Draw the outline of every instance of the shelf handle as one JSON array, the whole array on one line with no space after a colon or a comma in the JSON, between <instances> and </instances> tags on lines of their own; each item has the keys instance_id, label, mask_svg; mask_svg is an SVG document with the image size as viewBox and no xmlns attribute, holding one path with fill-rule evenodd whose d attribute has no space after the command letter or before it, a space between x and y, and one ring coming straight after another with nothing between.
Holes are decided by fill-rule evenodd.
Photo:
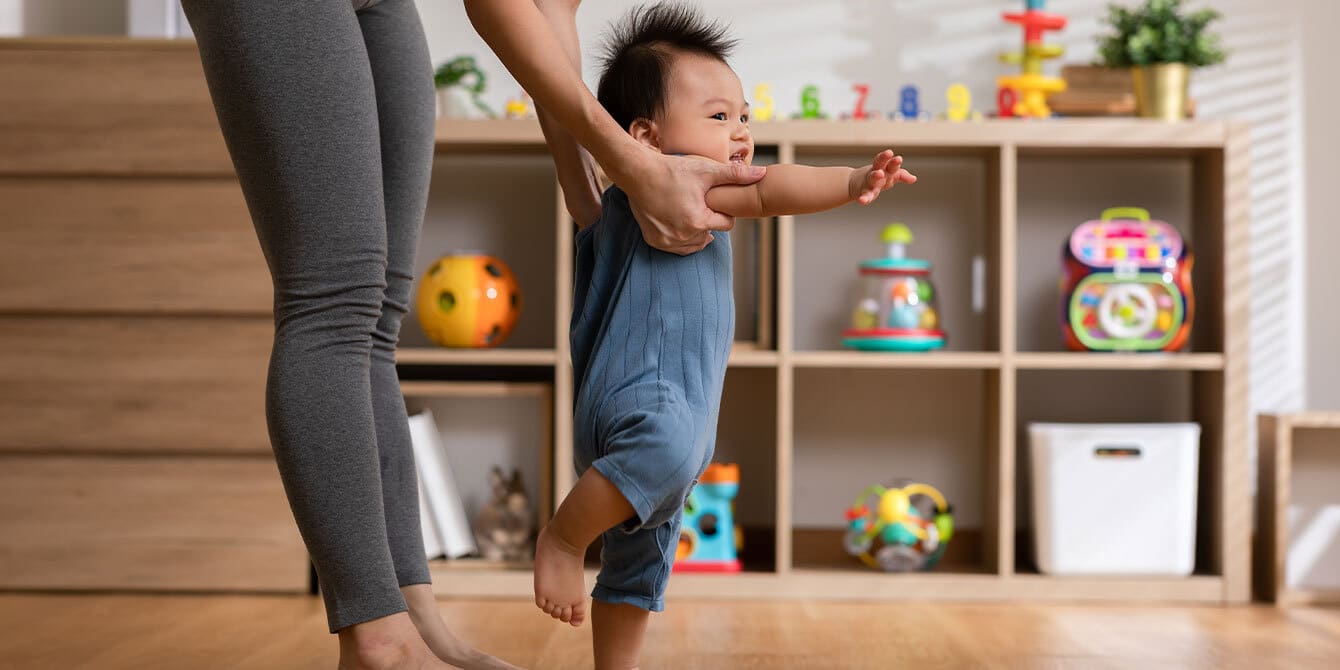
<instances>
[{"instance_id":1,"label":"shelf handle","mask_svg":"<svg viewBox=\"0 0 1340 670\"><path fill-rule=\"evenodd\" d=\"M985 311L986 293L986 263L983 255L974 255L972 262L972 292L971 299L972 309L975 314L981 314Z\"/></svg>"}]
</instances>

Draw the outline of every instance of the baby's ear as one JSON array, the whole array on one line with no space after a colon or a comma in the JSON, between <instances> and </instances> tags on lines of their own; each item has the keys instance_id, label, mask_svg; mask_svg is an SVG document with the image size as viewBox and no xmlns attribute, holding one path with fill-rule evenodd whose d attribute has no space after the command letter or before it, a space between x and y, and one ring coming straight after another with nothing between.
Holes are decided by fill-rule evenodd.
<instances>
[{"instance_id":1,"label":"baby's ear","mask_svg":"<svg viewBox=\"0 0 1340 670\"><path fill-rule=\"evenodd\" d=\"M658 132L655 123L649 119L639 118L632 123L629 129L630 134L634 139L647 146L658 151L662 150Z\"/></svg>"}]
</instances>

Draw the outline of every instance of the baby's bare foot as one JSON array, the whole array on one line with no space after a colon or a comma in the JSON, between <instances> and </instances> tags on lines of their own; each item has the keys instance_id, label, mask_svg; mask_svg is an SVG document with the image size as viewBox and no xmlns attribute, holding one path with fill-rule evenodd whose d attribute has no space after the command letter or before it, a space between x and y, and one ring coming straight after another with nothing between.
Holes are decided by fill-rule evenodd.
<instances>
[{"instance_id":1,"label":"baby's bare foot","mask_svg":"<svg viewBox=\"0 0 1340 670\"><path fill-rule=\"evenodd\" d=\"M584 551L563 540L548 525L539 535L536 548L534 578L535 602L538 607L554 618L576 627L582 624L586 616L586 592L584 580Z\"/></svg>"}]
</instances>

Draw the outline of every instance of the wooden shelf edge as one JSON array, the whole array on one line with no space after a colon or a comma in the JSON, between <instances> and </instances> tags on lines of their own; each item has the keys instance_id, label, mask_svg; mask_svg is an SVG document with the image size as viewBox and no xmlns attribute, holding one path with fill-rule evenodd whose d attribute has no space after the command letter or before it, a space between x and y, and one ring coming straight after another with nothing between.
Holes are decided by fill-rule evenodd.
<instances>
[{"instance_id":1,"label":"wooden shelf edge","mask_svg":"<svg viewBox=\"0 0 1340 670\"><path fill-rule=\"evenodd\" d=\"M429 347L410 347L397 350L396 364L483 366L555 366L558 360L558 354L555 350L539 349L453 349ZM728 365L740 367L772 367L777 365L779 358L777 352L736 348L731 353Z\"/></svg>"},{"instance_id":2,"label":"wooden shelf edge","mask_svg":"<svg viewBox=\"0 0 1340 670\"><path fill-rule=\"evenodd\" d=\"M453 349L429 347L410 347L398 349L396 356L396 364L456 365L471 366L554 366L557 361L557 353L550 349Z\"/></svg>"},{"instance_id":3,"label":"wooden shelf edge","mask_svg":"<svg viewBox=\"0 0 1340 670\"><path fill-rule=\"evenodd\" d=\"M1325 429L1340 428L1340 412L1332 411L1307 411L1303 412L1279 414L1268 414L1287 424L1287 428L1318 429Z\"/></svg>"},{"instance_id":4,"label":"wooden shelf edge","mask_svg":"<svg viewBox=\"0 0 1340 670\"><path fill-rule=\"evenodd\" d=\"M937 352L915 353L847 351L834 350L830 351L797 351L792 353L790 359L795 367L818 368L851 368L855 369L876 368L934 369L995 369L1001 367L1003 359L1002 354L991 352Z\"/></svg>"},{"instance_id":5,"label":"wooden shelf edge","mask_svg":"<svg viewBox=\"0 0 1340 670\"><path fill-rule=\"evenodd\" d=\"M1225 356L1218 353L1114 353L1092 352L1021 352L1014 354L1014 360L1018 369L1029 370L1195 370L1215 371L1224 369Z\"/></svg>"},{"instance_id":6,"label":"wooden shelf edge","mask_svg":"<svg viewBox=\"0 0 1340 670\"><path fill-rule=\"evenodd\" d=\"M999 576L985 573L940 573L890 574L849 570L835 571L794 567L788 574L749 572L730 575L675 574L670 581L668 592L669 599L723 599L857 601L930 601L993 602L997 601L1215 603L1223 602L1223 578L1218 576L1196 576L1181 578L1114 577L1110 578L1063 578L1034 575ZM483 568L474 569L445 567L440 560L429 564L434 577L433 590L440 597L512 598L529 600L533 598L531 573L523 569ZM594 571L588 571L588 581L594 578Z\"/></svg>"},{"instance_id":7,"label":"wooden shelf edge","mask_svg":"<svg viewBox=\"0 0 1340 670\"><path fill-rule=\"evenodd\" d=\"M899 147L993 149L1009 144L1024 149L1080 149L1097 154L1112 150L1213 149L1224 147L1230 134L1230 125L1216 121L1191 121L1176 123L1128 118L1116 119L1073 119L1042 121L988 120L977 122L924 121L908 122L882 120L860 121L818 121L784 120L754 123L750 129L757 145L789 144L808 149L873 147L895 141ZM543 150L544 142L537 121L508 119L454 120L438 119L436 129L436 141L439 148L450 150L452 146L513 145Z\"/></svg>"},{"instance_id":8,"label":"wooden shelf edge","mask_svg":"<svg viewBox=\"0 0 1340 670\"><path fill-rule=\"evenodd\" d=\"M1331 606L1340 605L1340 589L1323 589L1287 588L1279 593L1275 599L1275 604L1280 607L1303 606Z\"/></svg>"},{"instance_id":9,"label":"wooden shelf edge","mask_svg":"<svg viewBox=\"0 0 1340 670\"><path fill-rule=\"evenodd\" d=\"M779 357L776 351L742 349L738 347L732 350L728 360L728 367L776 367L779 362Z\"/></svg>"},{"instance_id":10,"label":"wooden shelf edge","mask_svg":"<svg viewBox=\"0 0 1340 670\"><path fill-rule=\"evenodd\" d=\"M456 381L400 381L402 394L406 397L430 398L434 397L503 398L523 397L542 398L550 394L551 384L536 382Z\"/></svg>"},{"instance_id":11,"label":"wooden shelf edge","mask_svg":"<svg viewBox=\"0 0 1340 670\"><path fill-rule=\"evenodd\" d=\"M192 50L197 49L197 41L189 38L152 38L117 36L53 36L49 37L12 37L0 38L0 50L140 50L147 49Z\"/></svg>"}]
</instances>

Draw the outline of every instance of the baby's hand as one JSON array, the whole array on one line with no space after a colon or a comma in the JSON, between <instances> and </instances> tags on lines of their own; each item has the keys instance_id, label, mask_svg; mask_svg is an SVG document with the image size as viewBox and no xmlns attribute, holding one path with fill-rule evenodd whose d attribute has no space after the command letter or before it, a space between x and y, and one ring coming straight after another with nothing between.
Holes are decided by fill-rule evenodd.
<instances>
[{"instance_id":1,"label":"baby's hand","mask_svg":"<svg viewBox=\"0 0 1340 670\"><path fill-rule=\"evenodd\" d=\"M849 196L864 205L871 203L883 192L899 182L912 184L917 181L916 176L901 168L903 157L894 155L891 150L884 150L876 156L871 165L853 170L849 183Z\"/></svg>"}]
</instances>

